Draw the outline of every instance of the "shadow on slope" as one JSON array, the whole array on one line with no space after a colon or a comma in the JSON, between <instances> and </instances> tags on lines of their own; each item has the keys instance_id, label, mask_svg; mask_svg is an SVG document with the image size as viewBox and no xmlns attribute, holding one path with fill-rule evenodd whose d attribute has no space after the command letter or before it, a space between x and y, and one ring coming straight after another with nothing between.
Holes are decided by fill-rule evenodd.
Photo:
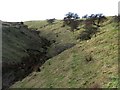
<instances>
[{"instance_id":1,"label":"shadow on slope","mask_svg":"<svg viewBox=\"0 0 120 90\"><path fill-rule=\"evenodd\" d=\"M63 44L55 44L55 41L52 40L45 37L40 36L40 31L32 30L28 29L27 25L25 25L21 22L3 22L2 28L3 32L3 52L2 62L3 66L2 65L3 75L3 80L2 86L3 84L3 89L9 88L9 87L15 83L15 82L20 81L34 71L38 71L39 72L41 71L39 67L41 67L48 59L53 57L59 54L65 50L69 48L70 48L76 44L67 43Z\"/></svg>"},{"instance_id":2,"label":"shadow on slope","mask_svg":"<svg viewBox=\"0 0 120 90\"><path fill-rule=\"evenodd\" d=\"M47 48L51 45L50 41L44 38L39 36L39 32L35 31L30 31L27 27L27 26L22 23L18 22L3 22L2 27L3 32L2 35L3 40L2 47L3 52L2 61L2 71L3 75L2 82L3 80L2 86L3 84L3 89L7 88L13 84L14 84L14 82L21 80L28 75L33 71L38 69L37 67L41 66L48 58L46 55Z\"/></svg>"}]
</instances>

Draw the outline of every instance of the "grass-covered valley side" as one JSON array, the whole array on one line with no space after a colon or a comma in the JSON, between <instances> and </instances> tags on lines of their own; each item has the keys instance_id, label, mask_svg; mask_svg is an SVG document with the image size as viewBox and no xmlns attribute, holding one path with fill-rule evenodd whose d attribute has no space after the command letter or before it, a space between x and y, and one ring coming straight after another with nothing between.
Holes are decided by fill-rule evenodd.
<instances>
[{"instance_id":1,"label":"grass-covered valley side","mask_svg":"<svg viewBox=\"0 0 120 90\"><path fill-rule=\"evenodd\" d=\"M19 80L21 80L28 75L34 70L37 70L38 66L41 66L45 61L48 57L46 57L47 47L50 46L50 41L44 38L39 36L39 31L33 31L29 29L28 28L28 27L21 22L3 22L2 27L3 32L2 35L3 41L2 46L3 54L2 59L3 66L2 64L3 70L2 69L3 77L3 88L6 88L13 84L15 82Z\"/></svg>"},{"instance_id":2,"label":"grass-covered valley side","mask_svg":"<svg viewBox=\"0 0 120 90\"><path fill-rule=\"evenodd\" d=\"M94 24L92 19L79 19L75 21L71 19L72 20L56 20L52 23L47 20L41 21L31 21L14 23L12 22L3 22L3 79L3 86L6 88L10 87L11 88L118 88L118 31L119 25L117 16L110 16L112 17L107 17L103 20L97 24L98 20L94 20ZM77 29L76 27L77 24Z\"/></svg>"}]
</instances>

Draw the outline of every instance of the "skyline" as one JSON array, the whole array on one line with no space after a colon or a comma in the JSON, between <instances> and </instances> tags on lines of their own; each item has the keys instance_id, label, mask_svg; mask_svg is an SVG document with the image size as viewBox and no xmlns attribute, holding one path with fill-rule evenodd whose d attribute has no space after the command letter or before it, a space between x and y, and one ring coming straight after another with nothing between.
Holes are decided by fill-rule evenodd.
<instances>
[{"instance_id":1,"label":"skyline","mask_svg":"<svg viewBox=\"0 0 120 90\"><path fill-rule=\"evenodd\" d=\"M80 17L80 19L83 15L88 14L88 15L93 14L101 13L106 16L111 16L118 15L118 4L119 0L68 0L70 1L66 0L0 0L1 2L0 9L1 13L0 16L0 20L5 21L22 21L39 20L43 20L53 18L59 19L63 19L66 13L70 12L77 13Z\"/></svg>"}]
</instances>

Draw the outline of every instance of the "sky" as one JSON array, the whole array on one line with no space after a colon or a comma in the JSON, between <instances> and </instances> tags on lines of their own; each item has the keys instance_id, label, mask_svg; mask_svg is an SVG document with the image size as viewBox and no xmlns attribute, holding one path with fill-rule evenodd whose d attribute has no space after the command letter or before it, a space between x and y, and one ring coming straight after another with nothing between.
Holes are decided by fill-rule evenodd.
<instances>
[{"instance_id":1,"label":"sky","mask_svg":"<svg viewBox=\"0 0 120 90\"><path fill-rule=\"evenodd\" d=\"M118 14L118 3L120 0L0 0L0 20L5 21L21 21L38 20L43 20L53 18L59 19L63 19L66 13L70 12L76 13L81 17L86 14L90 15L91 14L102 13L107 16L119 15Z\"/></svg>"}]
</instances>

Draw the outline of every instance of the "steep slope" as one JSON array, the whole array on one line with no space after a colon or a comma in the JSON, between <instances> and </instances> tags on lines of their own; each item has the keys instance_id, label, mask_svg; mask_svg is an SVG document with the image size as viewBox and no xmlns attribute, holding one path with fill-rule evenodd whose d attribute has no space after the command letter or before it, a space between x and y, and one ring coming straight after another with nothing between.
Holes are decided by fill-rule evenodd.
<instances>
[{"instance_id":1,"label":"steep slope","mask_svg":"<svg viewBox=\"0 0 120 90\"><path fill-rule=\"evenodd\" d=\"M20 80L26 76L33 71L35 67L37 67L39 61L39 65L40 65L46 61L43 60L47 59L46 54L47 48L50 44L50 41L40 36L39 35L39 31L33 31L28 29L26 25L25 25L21 22L3 22L2 25L2 39L3 37L2 44L2 52L3 50L2 60L3 66L2 64L3 80L3 88L9 87L11 85L16 81Z\"/></svg>"},{"instance_id":2,"label":"steep slope","mask_svg":"<svg viewBox=\"0 0 120 90\"><path fill-rule=\"evenodd\" d=\"M67 26L63 27L63 21L61 20L57 20L52 24L47 23L47 21L31 21L25 22L26 26L27 24L29 28L36 29L41 32L40 35L41 36L53 42L50 43L52 43L48 50L48 56L52 56L51 57L56 55L69 48L73 46L77 43L77 36L79 36L79 33L75 33L70 31L70 27Z\"/></svg>"},{"instance_id":3,"label":"steep slope","mask_svg":"<svg viewBox=\"0 0 120 90\"><path fill-rule=\"evenodd\" d=\"M82 41L76 40L76 38L71 40L75 41L76 45L73 47L48 60L47 61L41 68L41 72L34 72L32 73L21 81L16 82L11 88L114 88L118 87L118 26L116 21L114 21L113 17L108 17L108 20L100 27L99 28L99 32L98 32L90 38L92 39ZM60 31L65 33L61 35L60 40L64 39L62 40L68 39L63 43L70 42L72 41L66 36L70 34L70 37L78 37L84 29L82 27L80 30L73 32L75 33L69 34L67 32L66 27L61 29L60 28L52 32L48 30L52 30L49 28L56 28L51 26L47 26L43 29L45 30L42 35L45 37L51 38L52 36L47 36L53 34L46 34L47 32L52 33ZM56 42L59 42L58 38L56 38L58 41ZM59 27L62 25L58 26ZM53 35L54 38L54 33Z\"/></svg>"}]
</instances>

